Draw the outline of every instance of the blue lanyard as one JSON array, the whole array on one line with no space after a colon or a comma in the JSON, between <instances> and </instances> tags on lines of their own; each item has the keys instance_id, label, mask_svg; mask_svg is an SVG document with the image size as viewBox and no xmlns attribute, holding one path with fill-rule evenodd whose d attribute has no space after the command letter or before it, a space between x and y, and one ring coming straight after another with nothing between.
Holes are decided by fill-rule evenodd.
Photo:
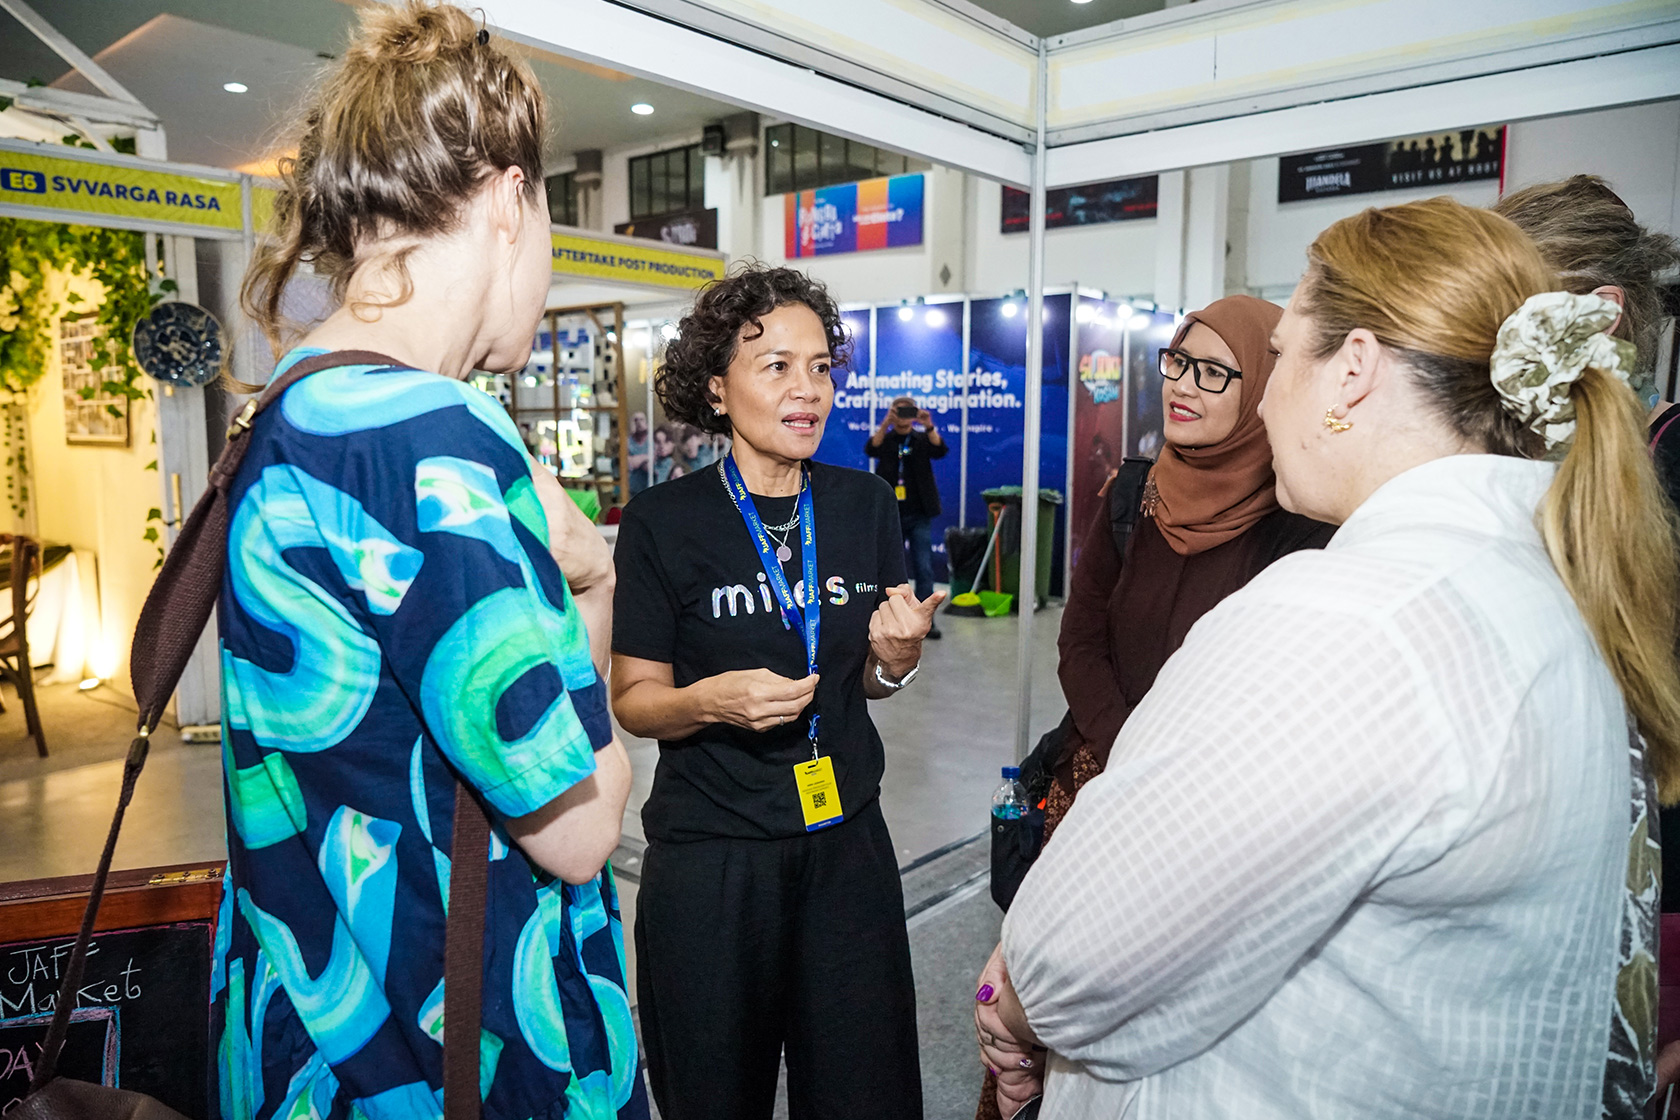
<instances>
[{"instance_id":1,"label":"blue lanyard","mask_svg":"<svg viewBox=\"0 0 1680 1120\"><path fill-rule=\"evenodd\" d=\"M817 573L813 502L808 468L803 469L798 504L801 533L805 610L796 600L732 454L722 462L726 487L754 542L766 577L779 602L785 627L802 632L807 655L808 674L818 673L818 645L820 633L820 592ZM812 714L808 734L811 742L813 759L818 757L818 714Z\"/></svg>"}]
</instances>

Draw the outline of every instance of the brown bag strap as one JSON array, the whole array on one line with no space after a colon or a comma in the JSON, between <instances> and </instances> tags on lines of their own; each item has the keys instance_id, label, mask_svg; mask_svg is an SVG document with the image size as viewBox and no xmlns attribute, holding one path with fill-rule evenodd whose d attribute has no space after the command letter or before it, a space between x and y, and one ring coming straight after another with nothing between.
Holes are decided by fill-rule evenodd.
<instances>
[{"instance_id":1,"label":"brown bag strap","mask_svg":"<svg viewBox=\"0 0 1680 1120\"><path fill-rule=\"evenodd\" d=\"M149 750L149 735L154 730L210 618L220 592L225 561L228 518L227 493L245 456L252 419L295 383L314 372L350 365L405 367L401 361L370 351L335 351L301 360L273 379L263 392L247 403L228 429L228 443L212 468L208 486L181 529L146 600L138 621L131 653L131 678L139 712L138 732L127 753L118 802L93 881L82 923L55 999L55 1013L29 1088L33 1094L53 1079L85 969L86 958L124 816ZM476 1076L478 1050L475 1038L471 1053ZM479 861L487 860L487 839L480 846Z\"/></svg>"},{"instance_id":2,"label":"brown bag strap","mask_svg":"<svg viewBox=\"0 0 1680 1120\"><path fill-rule=\"evenodd\" d=\"M444 976L443 1103L444 1120L477 1120L480 1115L480 1053L483 952L488 874L489 822L477 801L463 782L457 784L447 917Z\"/></svg>"}]
</instances>

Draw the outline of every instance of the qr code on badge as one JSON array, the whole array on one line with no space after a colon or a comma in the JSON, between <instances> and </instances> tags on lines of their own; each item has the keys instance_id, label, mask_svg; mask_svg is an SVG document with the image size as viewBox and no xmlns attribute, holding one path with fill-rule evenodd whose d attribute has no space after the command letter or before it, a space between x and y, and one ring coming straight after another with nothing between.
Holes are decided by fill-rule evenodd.
<instances>
[{"instance_id":1,"label":"qr code on badge","mask_svg":"<svg viewBox=\"0 0 1680 1120\"><path fill-rule=\"evenodd\" d=\"M826 791L815 791L811 794L813 807L818 809L825 808L827 804L827 796Z\"/></svg>"}]
</instances>

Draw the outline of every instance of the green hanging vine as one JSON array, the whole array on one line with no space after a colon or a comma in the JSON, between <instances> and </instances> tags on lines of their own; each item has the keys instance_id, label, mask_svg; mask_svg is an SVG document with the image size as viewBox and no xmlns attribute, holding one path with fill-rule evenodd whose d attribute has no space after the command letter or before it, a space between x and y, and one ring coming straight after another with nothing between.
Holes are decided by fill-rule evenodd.
<instances>
[{"instance_id":1,"label":"green hanging vine","mask_svg":"<svg viewBox=\"0 0 1680 1120\"><path fill-rule=\"evenodd\" d=\"M49 271L77 274L100 283L106 295L93 317L102 328L95 349L107 378L101 387L104 395L137 400L149 396L129 343L134 324L156 303L177 287L172 279L154 285L146 267L144 233L0 217L0 389L13 394L0 415L4 446L8 501L19 518L24 515L29 501L27 454L21 397L45 375L60 314L83 301L74 291L66 295L63 306L53 299L48 282Z\"/></svg>"}]
</instances>

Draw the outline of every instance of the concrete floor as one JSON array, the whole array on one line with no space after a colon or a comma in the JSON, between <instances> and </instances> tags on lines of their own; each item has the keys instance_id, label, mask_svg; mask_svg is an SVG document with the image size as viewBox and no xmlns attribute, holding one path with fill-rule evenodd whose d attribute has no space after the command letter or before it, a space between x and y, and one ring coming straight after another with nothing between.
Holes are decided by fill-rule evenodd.
<instances>
[{"instance_id":1,"label":"concrete floor","mask_svg":"<svg viewBox=\"0 0 1680 1120\"><path fill-rule=\"evenodd\" d=\"M924 861L906 874L906 899L918 985L927 1116L960 1120L972 1115L978 1083L968 1020L973 980L997 936L1000 917L985 889L986 842L963 844L986 830L1000 766L1013 761L1017 620L940 616L943 641L926 643L922 674L909 691L870 705L887 750L881 805L905 866ZM39 690L50 756L39 760L9 691L0 724L0 881L89 873L97 862L120 781L122 761L135 725L135 706L111 686L81 693L69 685ZM165 728L155 735L153 749L125 823L114 866L124 869L225 857L219 745L182 743ZM1055 676L1055 637L1061 610L1052 607L1035 616L1033 737L1055 725L1065 708ZM657 744L626 737L635 777L624 823L625 872L644 841L639 810L651 786ZM637 885L630 873L620 879L627 928L634 919Z\"/></svg>"}]
</instances>

